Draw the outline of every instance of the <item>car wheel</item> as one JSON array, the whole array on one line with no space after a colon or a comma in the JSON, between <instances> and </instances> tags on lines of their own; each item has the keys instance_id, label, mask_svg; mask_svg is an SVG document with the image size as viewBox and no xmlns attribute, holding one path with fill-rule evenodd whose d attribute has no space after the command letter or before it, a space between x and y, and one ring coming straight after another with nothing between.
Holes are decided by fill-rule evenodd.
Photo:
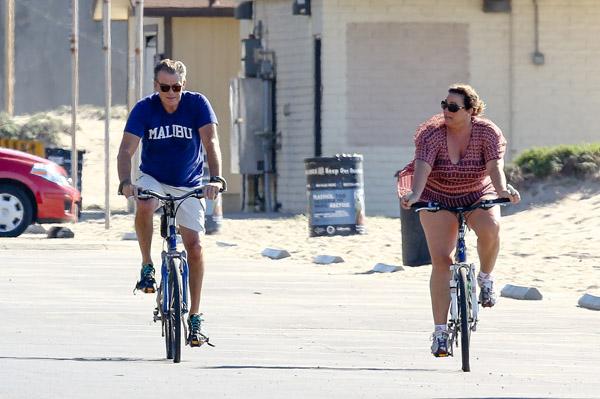
<instances>
[{"instance_id":1,"label":"car wheel","mask_svg":"<svg viewBox=\"0 0 600 399\"><path fill-rule=\"evenodd\" d=\"M0 184L0 237L16 237L23 233L27 227L31 224L33 215L33 207L30 199L26 192L21 188L17 186L9 184Z\"/></svg>"}]
</instances>

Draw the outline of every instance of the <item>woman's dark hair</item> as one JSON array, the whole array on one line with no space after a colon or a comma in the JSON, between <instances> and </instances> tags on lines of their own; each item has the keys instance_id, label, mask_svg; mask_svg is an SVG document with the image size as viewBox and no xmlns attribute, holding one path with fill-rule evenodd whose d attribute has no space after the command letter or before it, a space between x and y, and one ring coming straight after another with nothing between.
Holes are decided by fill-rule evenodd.
<instances>
[{"instance_id":1,"label":"woman's dark hair","mask_svg":"<svg viewBox=\"0 0 600 399\"><path fill-rule=\"evenodd\" d=\"M476 91L470 85L459 83L455 83L449 87L448 92L454 94L462 95L464 100L465 109L473 109L473 116L483 115L486 105L480 98Z\"/></svg>"}]
</instances>

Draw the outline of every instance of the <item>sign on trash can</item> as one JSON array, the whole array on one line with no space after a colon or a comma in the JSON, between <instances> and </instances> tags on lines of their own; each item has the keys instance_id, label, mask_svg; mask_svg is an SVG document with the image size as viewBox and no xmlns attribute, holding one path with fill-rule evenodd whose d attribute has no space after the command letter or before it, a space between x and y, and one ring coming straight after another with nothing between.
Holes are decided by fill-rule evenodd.
<instances>
[{"instance_id":1,"label":"sign on trash can","mask_svg":"<svg viewBox=\"0 0 600 399\"><path fill-rule=\"evenodd\" d=\"M332 157L318 157L305 159L305 172L307 179L308 211L310 236L325 236L363 234L365 233L364 221L365 217L364 202L362 155L358 154L347 155L343 154Z\"/></svg>"}]
</instances>

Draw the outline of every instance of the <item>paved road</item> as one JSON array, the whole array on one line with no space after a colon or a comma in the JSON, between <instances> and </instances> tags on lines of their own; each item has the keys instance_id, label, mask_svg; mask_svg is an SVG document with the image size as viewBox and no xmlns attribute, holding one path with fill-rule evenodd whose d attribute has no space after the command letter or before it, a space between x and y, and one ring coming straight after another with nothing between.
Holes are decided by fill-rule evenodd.
<instances>
[{"instance_id":1,"label":"paved road","mask_svg":"<svg viewBox=\"0 0 600 399\"><path fill-rule=\"evenodd\" d=\"M4 240L2 244L11 248L0 251L0 382L0 398L146 398L161 395L214 398L290 398L535 397L600 397L600 313L575 307L578 294L551 293L541 302L503 300L497 308L483 313L480 329L473 337L473 373L461 373L459 358L435 359L428 354L431 320L427 290L427 270L369 275L349 273L341 264L333 267L298 264L288 261L247 262L238 258L209 263L204 305L208 331L217 348L184 349L180 365L164 360L164 347L159 326L150 321L155 297L148 295L132 295L138 264L136 243L120 243L107 250L104 245L61 244L26 245Z\"/></svg>"}]
</instances>

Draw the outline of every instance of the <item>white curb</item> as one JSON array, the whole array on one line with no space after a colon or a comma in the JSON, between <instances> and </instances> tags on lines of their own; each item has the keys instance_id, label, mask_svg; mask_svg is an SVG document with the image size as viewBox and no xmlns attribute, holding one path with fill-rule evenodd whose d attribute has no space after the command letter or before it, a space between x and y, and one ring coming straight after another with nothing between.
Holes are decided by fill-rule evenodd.
<instances>
[{"instance_id":1,"label":"white curb","mask_svg":"<svg viewBox=\"0 0 600 399\"><path fill-rule=\"evenodd\" d=\"M585 294L578 300L578 305L585 308L593 310L600 310L600 297L589 294Z\"/></svg>"},{"instance_id":2,"label":"white curb","mask_svg":"<svg viewBox=\"0 0 600 399\"><path fill-rule=\"evenodd\" d=\"M344 262L343 258L339 257L340 256L323 255L319 255L313 258L313 263L320 264L343 263Z\"/></svg>"},{"instance_id":3,"label":"white curb","mask_svg":"<svg viewBox=\"0 0 600 399\"><path fill-rule=\"evenodd\" d=\"M288 251L279 249L278 249L267 248L262 251L261 255L272 259L276 259L276 260L285 258L291 256Z\"/></svg>"},{"instance_id":4,"label":"white curb","mask_svg":"<svg viewBox=\"0 0 600 399\"><path fill-rule=\"evenodd\" d=\"M521 300L542 300L543 296L537 288L531 287L516 286L508 284L504 286L501 292L501 296L504 297Z\"/></svg>"}]
</instances>

